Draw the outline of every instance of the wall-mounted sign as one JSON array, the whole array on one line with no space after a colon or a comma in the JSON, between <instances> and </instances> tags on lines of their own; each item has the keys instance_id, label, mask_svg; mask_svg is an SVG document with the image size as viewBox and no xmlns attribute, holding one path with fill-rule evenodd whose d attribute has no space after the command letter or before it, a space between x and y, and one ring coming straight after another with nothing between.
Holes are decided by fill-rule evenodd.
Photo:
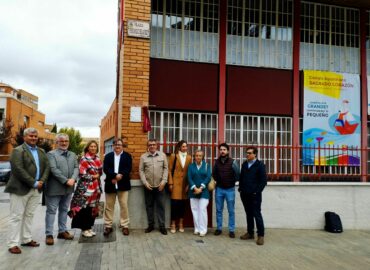
<instances>
[{"instance_id":1,"label":"wall-mounted sign","mask_svg":"<svg viewBox=\"0 0 370 270\"><path fill-rule=\"evenodd\" d=\"M131 107L130 110L130 121L133 122L141 122L141 107Z\"/></svg>"},{"instance_id":2,"label":"wall-mounted sign","mask_svg":"<svg viewBox=\"0 0 370 270\"><path fill-rule=\"evenodd\" d=\"M128 20L127 28L128 30L128 36L143 38L145 38L149 39L150 37L150 25L148 22L132 20Z\"/></svg>"}]
</instances>

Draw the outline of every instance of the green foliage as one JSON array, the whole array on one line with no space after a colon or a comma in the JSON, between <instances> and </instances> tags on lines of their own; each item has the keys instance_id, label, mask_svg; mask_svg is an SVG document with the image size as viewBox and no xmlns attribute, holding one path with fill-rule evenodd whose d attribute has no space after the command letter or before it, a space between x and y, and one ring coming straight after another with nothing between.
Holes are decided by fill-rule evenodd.
<instances>
[{"instance_id":1,"label":"green foliage","mask_svg":"<svg viewBox=\"0 0 370 270\"><path fill-rule=\"evenodd\" d=\"M25 142L24 141L23 135L24 131L26 128L25 126L21 126L17 132L14 139L12 144L14 148L15 147L21 145Z\"/></svg>"},{"instance_id":2,"label":"green foliage","mask_svg":"<svg viewBox=\"0 0 370 270\"><path fill-rule=\"evenodd\" d=\"M71 128L65 127L67 128L62 128L57 132L59 133L63 133L68 134L69 138L69 150L77 154L78 155L82 153L83 153L84 145L83 143L82 145L82 139L81 135L79 131L74 129L75 128Z\"/></svg>"},{"instance_id":3,"label":"green foliage","mask_svg":"<svg viewBox=\"0 0 370 270\"><path fill-rule=\"evenodd\" d=\"M5 120L4 118L1 122L0 120L0 149L1 149L9 143L11 142L12 138L12 129L14 125L12 121L9 119Z\"/></svg>"}]
</instances>

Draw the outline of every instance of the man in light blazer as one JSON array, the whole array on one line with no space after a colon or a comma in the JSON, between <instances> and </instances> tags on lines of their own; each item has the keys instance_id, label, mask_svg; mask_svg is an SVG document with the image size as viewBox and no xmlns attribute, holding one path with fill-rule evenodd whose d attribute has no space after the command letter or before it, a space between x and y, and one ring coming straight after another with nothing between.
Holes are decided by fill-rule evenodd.
<instances>
[{"instance_id":1,"label":"man in light blazer","mask_svg":"<svg viewBox=\"0 0 370 270\"><path fill-rule=\"evenodd\" d=\"M115 203L117 196L120 207L120 227L124 236L129 235L129 230L128 193L131 188L130 177L132 166L132 159L131 155L123 150L124 144L122 139L118 138L113 143L114 151L107 154L104 156L103 170L106 175L105 184L105 193L106 203L104 215L104 222L105 224L104 235L107 236L113 231L112 227L113 223Z\"/></svg>"},{"instance_id":2,"label":"man in light blazer","mask_svg":"<svg viewBox=\"0 0 370 270\"><path fill-rule=\"evenodd\" d=\"M50 169L48 160L44 150L36 146L38 139L38 131L34 128L28 128L24 130L24 143L14 149L10 157L11 169L11 176L4 191L10 194L10 228L8 236L8 249L11 254L20 254L21 250L18 245L21 240L21 246L32 247L38 247L40 244L33 240L31 232L34 213L40 201L40 195L44 182L48 179Z\"/></svg>"},{"instance_id":3,"label":"man in light blazer","mask_svg":"<svg viewBox=\"0 0 370 270\"><path fill-rule=\"evenodd\" d=\"M58 209L58 232L57 239L73 240L73 236L67 230L66 224L67 222L67 214L74 189L74 185L78 177L79 171L76 153L68 151L69 143L69 135L61 133L56 135L56 149L47 154L50 166L50 176L46 184L45 189L46 209L47 207L45 218L45 232L46 236L45 243L48 245L54 245L53 231L55 216Z\"/></svg>"}]
</instances>

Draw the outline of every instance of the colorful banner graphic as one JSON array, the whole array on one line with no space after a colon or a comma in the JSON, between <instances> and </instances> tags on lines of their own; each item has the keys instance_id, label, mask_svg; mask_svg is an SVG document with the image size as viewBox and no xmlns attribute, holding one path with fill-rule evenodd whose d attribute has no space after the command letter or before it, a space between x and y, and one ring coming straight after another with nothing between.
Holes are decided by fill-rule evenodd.
<instances>
[{"instance_id":1,"label":"colorful banner graphic","mask_svg":"<svg viewBox=\"0 0 370 270\"><path fill-rule=\"evenodd\" d=\"M370 115L370 93L369 95L370 87L370 76L367 76L367 86L368 100L368 115Z\"/></svg>"},{"instance_id":2,"label":"colorful banner graphic","mask_svg":"<svg viewBox=\"0 0 370 270\"><path fill-rule=\"evenodd\" d=\"M304 73L304 104L302 154L303 165L321 165L360 166L361 131L360 110L360 82L359 75L351 74L328 72L306 70Z\"/></svg>"}]
</instances>

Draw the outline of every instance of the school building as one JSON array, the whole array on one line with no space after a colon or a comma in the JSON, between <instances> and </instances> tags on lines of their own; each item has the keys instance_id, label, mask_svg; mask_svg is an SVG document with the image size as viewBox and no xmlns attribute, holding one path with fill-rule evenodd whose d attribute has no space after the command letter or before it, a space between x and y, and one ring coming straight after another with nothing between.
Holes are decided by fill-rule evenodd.
<instances>
[{"instance_id":1,"label":"school building","mask_svg":"<svg viewBox=\"0 0 370 270\"><path fill-rule=\"evenodd\" d=\"M119 0L118 9L117 52L117 78L116 97L101 124L101 154L110 151L113 137L127 137L128 149L134 160L132 177L133 189L130 199L132 209L138 210L132 220L133 226L144 227L146 220L141 184L138 173L139 158L146 150L147 138L152 137L158 138L163 152L172 153L174 143L182 139L189 141L191 151L199 147L205 149L207 161L212 162L217 156L217 143L226 141L231 147L230 155L241 163L245 160L245 147L252 144L259 148L258 158L266 164L269 182L264 193L263 211L267 227L286 228L323 228L323 211L330 210L340 213L345 228L370 229L370 210L365 206L370 204L369 161L368 83L370 74L370 2L366 0L323 0L317 1L281 0ZM238 227L245 226L244 211L238 197L236 205Z\"/></svg>"}]
</instances>

